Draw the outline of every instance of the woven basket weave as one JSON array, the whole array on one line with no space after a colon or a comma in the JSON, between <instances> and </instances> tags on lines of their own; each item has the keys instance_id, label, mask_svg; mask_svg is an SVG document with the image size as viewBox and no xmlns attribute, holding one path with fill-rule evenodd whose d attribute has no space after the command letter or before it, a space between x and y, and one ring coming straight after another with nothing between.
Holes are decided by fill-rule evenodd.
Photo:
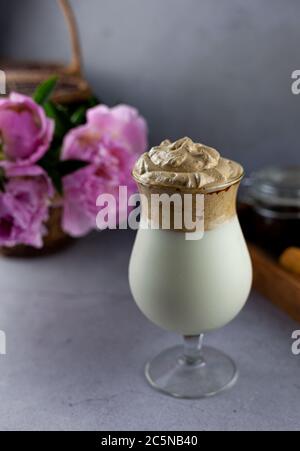
<instances>
[{"instance_id":1,"label":"woven basket weave","mask_svg":"<svg viewBox=\"0 0 300 451\"><path fill-rule=\"evenodd\" d=\"M76 21L72 10L68 0L57 0L65 19L69 32L72 51L72 57L71 62L67 65L54 62L39 63L41 62L24 62L0 61L0 68L5 72L7 88L8 93L12 91L16 91L28 95L32 95L37 85L54 75L59 75L59 81L52 98L53 101L64 104L71 103L76 103L86 99L91 95L91 91L87 82L82 75L82 64L80 42Z\"/></svg>"},{"instance_id":2,"label":"woven basket weave","mask_svg":"<svg viewBox=\"0 0 300 451\"><path fill-rule=\"evenodd\" d=\"M72 53L72 58L70 63L66 65L60 63L50 62L43 63L37 62L23 62L0 61L0 68L4 71L6 76L7 92L14 91L31 96L39 84L54 75L59 75L59 81L52 97L53 102L64 104L76 104L88 99L91 95L91 90L87 82L82 75L82 64L80 42L76 21L71 7L68 0L57 0L65 19L68 29L70 38ZM12 248L0 247L0 253L6 256L15 256L20 257L33 256L37 256L50 253L59 249L72 240L61 230L61 218L62 212L61 207L54 206L50 208L50 216L47 224L48 234L44 238L44 247L41 249L36 249L29 246L20 245Z\"/></svg>"},{"instance_id":3,"label":"woven basket weave","mask_svg":"<svg viewBox=\"0 0 300 451\"><path fill-rule=\"evenodd\" d=\"M62 208L56 207L50 207L49 215L49 219L46 224L47 230L47 234L44 238L44 244L42 249L38 249L30 246L20 245L11 248L7 247L1 247L0 252L3 256L10 257L35 257L43 255L48 255L56 252L66 247L74 241L73 239L64 233L61 227L62 212Z\"/></svg>"}]
</instances>

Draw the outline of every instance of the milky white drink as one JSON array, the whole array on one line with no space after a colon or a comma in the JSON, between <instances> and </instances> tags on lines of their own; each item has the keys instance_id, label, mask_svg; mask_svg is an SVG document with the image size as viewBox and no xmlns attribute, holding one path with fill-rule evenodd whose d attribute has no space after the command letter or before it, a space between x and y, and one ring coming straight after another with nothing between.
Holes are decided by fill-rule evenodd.
<instances>
[{"instance_id":1,"label":"milky white drink","mask_svg":"<svg viewBox=\"0 0 300 451\"><path fill-rule=\"evenodd\" d=\"M139 307L148 319L165 329L175 331L183 335L194 335L223 326L233 319L239 312L244 305L249 293L251 282L251 267L248 252L242 237L239 221L235 217L213 230L205 233L204 238L198 241L186 241L184 235L174 231L154 230L140 230L137 237L132 256L129 273L131 290L134 298Z\"/></svg>"},{"instance_id":2,"label":"milky white drink","mask_svg":"<svg viewBox=\"0 0 300 451\"><path fill-rule=\"evenodd\" d=\"M244 305L249 294L252 280L252 272L249 254L244 240L236 213L236 193L243 174L242 167L235 162L222 158L216 150L203 145L194 143L188 137L173 143L166 141L142 156L136 165L133 174L138 184L140 192L149 196L153 193L204 193L205 230L203 239L188 241L183 230L138 230L129 268L129 277L131 290L136 303L149 320L166 329L185 335L196 335L225 325L237 315ZM143 219L150 222L154 218L148 217Z\"/></svg>"}]
</instances>

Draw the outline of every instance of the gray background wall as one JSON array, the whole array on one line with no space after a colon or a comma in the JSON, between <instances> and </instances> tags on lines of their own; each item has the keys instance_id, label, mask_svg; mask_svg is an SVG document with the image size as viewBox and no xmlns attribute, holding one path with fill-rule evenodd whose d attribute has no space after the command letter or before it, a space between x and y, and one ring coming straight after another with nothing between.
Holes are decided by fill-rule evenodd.
<instances>
[{"instance_id":1,"label":"gray background wall","mask_svg":"<svg viewBox=\"0 0 300 451\"><path fill-rule=\"evenodd\" d=\"M300 68L300 0L72 0L79 23L81 33L86 75L104 102L111 104L121 101L136 105L149 121L152 144L166 137L175 138L186 135L219 148L228 156L241 160L249 170L271 162L300 163L299 141L300 97L291 95L291 71ZM0 56L35 59L39 58L68 59L69 51L66 32L54 0L0 0Z\"/></svg>"}]
</instances>

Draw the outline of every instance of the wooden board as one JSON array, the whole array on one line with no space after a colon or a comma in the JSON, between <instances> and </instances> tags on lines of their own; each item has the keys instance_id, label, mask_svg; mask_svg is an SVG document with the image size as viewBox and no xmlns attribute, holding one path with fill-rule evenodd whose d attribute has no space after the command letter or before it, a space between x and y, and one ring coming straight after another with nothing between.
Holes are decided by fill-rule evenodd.
<instances>
[{"instance_id":1,"label":"wooden board","mask_svg":"<svg viewBox=\"0 0 300 451\"><path fill-rule=\"evenodd\" d=\"M254 273L254 288L264 296L271 300L274 304L289 314L294 319L300 322L300 277L290 273L281 267L280 265L261 249L249 243L249 249L253 263Z\"/></svg>"}]
</instances>

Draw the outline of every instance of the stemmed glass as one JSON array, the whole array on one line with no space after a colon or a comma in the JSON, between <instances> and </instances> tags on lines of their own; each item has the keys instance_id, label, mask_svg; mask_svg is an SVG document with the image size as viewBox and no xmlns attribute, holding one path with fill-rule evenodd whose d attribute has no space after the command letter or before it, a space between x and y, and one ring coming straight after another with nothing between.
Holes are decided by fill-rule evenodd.
<instances>
[{"instance_id":1,"label":"stemmed glass","mask_svg":"<svg viewBox=\"0 0 300 451\"><path fill-rule=\"evenodd\" d=\"M232 386L237 380L238 372L234 363L229 357L217 350L203 345L203 334L226 325L240 312L248 297L252 281L252 267L248 251L236 213L236 196L242 176L224 186L215 187L213 192L205 193L205 211L209 220L202 239L187 241L184 233L172 230L165 230L142 227L138 230L129 265L129 281L133 297L138 306L148 319L164 329L183 335L183 344L164 351L146 364L145 372L147 380L155 388L176 397L197 398L212 396ZM146 187L138 184L141 193L145 192ZM144 224L149 218L145 217L141 208Z\"/></svg>"}]
</instances>

